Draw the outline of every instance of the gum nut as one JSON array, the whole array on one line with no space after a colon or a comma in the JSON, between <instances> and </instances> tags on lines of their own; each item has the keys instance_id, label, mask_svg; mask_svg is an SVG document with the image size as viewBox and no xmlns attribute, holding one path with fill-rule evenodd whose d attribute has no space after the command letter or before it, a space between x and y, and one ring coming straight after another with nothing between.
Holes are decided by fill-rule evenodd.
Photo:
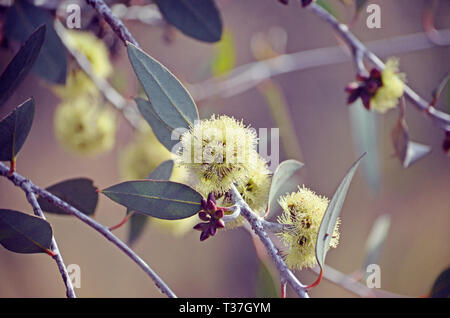
<instances>
[{"instance_id":1,"label":"gum nut","mask_svg":"<svg viewBox=\"0 0 450 318\"><path fill-rule=\"evenodd\" d=\"M224 228L225 226L225 224L223 220L220 219L216 221L216 227L219 228Z\"/></svg>"},{"instance_id":2,"label":"gum nut","mask_svg":"<svg viewBox=\"0 0 450 318\"><path fill-rule=\"evenodd\" d=\"M203 231L207 228L208 224L209 223L199 223L192 228L199 231Z\"/></svg>"},{"instance_id":3,"label":"gum nut","mask_svg":"<svg viewBox=\"0 0 450 318\"><path fill-rule=\"evenodd\" d=\"M220 209L216 211L215 212L214 214L215 218L219 219L223 217L224 215L224 210L222 209Z\"/></svg>"},{"instance_id":4,"label":"gum nut","mask_svg":"<svg viewBox=\"0 0 450 318\"><path fill-rule=\"evenodd\" d=\"M201 206L202 210L206 210L207 208L207 203L204 197L203 199L202 197L201 202Z\"/></svg>"},{"instance_id":5,"label":"gum nut","mask_svg":"<svg viewBox=\"0 0 450 318\"><path fill-rule=\"evenodd\" d=\"M211 236L214 236L215 235L217 230L215 226L210 226L209 228L209 232Z\"/></svg>"},{"instance_id":6,"label":"gum nut","mask_svg":"<svg viewBox=\"0 0 450 318\"><path fill-rule=\"evenodd\" d=\"M211 218L211 216L204 211L202 211L198 213L199 218L204 221L209 221Z\"/></svg>"},{"instance_id":7,"label":"gum nut","mask_svg":"<svg viewBox=\"0 0 450 318\"><path fill-rule=\"evenodd\" d=\"M210 192L208 196L208 201L210 201L214 203L215 204L216 202L214 194L211 192Z\"/></svg>"},{"instance_id":8,"label":"gum nut","mask_svg":"<svg viewBox=\"0 0 450 318\"><path fill-rule=\"evenodd\" d=\"M207 239L210 235L208 230L204 231L203 231L200 236L200 241L203 241Z\"/></svg>"}]
</instances>

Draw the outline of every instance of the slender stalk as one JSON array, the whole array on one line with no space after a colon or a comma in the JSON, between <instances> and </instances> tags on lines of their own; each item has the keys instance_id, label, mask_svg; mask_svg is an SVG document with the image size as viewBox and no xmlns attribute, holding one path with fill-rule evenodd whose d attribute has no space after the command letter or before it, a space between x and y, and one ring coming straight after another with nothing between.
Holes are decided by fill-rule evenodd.
<instances>
[{"instance_id":1,"label":"slender stalk","mask_svg":"<svg viewBox=\"0 0 450 318\"><path fill-rule=\"evenodd\" d=\"M77 209L67 203L51 193L35 185L29 180L15 172L10 176L8 176L9 168L2 163L0 163L0 175L8 178L15 185L25 191L31 191L42 198L62 209L66 212L76 217L101 234L113 244L115 245L130 258L150 277L161 292L171 298L176 298L176 296L173 292L159 276L155 273L151 267L130 248L113 234L109 229L84 214Z\"/></svg>"},{"instance_id":2,"label":"slender stalk","mask_svg":"<svg viewBox=\"0 0 450 318\"><path fill-rule=\"evenodd\" d=\"M352 50L354 52L354 56L361 54L373 63L380 69L384 69L385 66L383 62L373 53L351 32L347 26L338 22L333 16L320 6L315 3L310 4L307 8L314 13L325 22L329 24L342 38ZM424 112L438 124L442 128L446 130L450 130L450 115L440 111L435 108L426 101L408 86L406 84L404 92L406 96L419 110Z\"/></svg>"},{"instance_id":3,"label":"slender stalk","mask_svg":"<svg viewBox=\"0 0 450 318\"><path fill-rule=\"evenodd\" d=\"M130 42L137 47L140 48L139 44L132 35L126 27L121 20L114 16L111 10L107 4L102 0L86 0L86 2L94 8L104 19L110 26L123 42L126 46L126 42Z\"/></svg>"},{"instance_id":4,"label":"slender stalk","mask_svg":"<svg viewBox=\"0 0 450 318\"><path fill-rule=\"evenodd\" d=\"M257 235L265 247L273 261L279 272L280 276L282 282L289 283L298 295L303 298L310 298L305 287L289 269L282 258L278 253L278 251L266 232L263 226L262 218L255 214L241 196L241 195L234 185L230 190L236 207L240 209L242 215L247 219L256 235Z\"/></svg>"},{"instance_id":5,"label":"slender stalk","mask_svg":"<svg viewBox=\"0 0 450 318\"><path fill-rule=\"evenodd\" d=\"M55 237L53 235L51 243L51 249L54 254L53 258L57 265L61 275L66 288L66 294L67 298L76 298L76 295L64 261L58 247ZM23 183L22 188L26 195L28 201L32 207L35 215L45 220L46 218L35 196L34 192L31 188L29 183Z\"/></svg>"}]
</instances>

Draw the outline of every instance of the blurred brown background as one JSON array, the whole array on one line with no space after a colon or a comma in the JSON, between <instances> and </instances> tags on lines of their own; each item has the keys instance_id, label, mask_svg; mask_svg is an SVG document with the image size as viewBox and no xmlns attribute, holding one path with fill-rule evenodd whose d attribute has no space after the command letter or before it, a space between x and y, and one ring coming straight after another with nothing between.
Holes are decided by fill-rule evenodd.
<instances>
[{"instance_id":1,"label":"blurred brown background","mask_svg":"<svg viewBox=\"0 0 450 318\"><path fill-rule=\"evenodd\" d=\"M441 150L443 133L413 107L407 105L407 119L413 139L432 146L432 153L407 169L403 169L397 159L392 157L393 151L390 141L390 130L397 117L395 110L380 118L381 191L377 194L371 194L360 169L353 182L342 212L341 241L339 247L328 254L327 263L346 274L358 269L364 260L364 244L376 216L387 213L392 217L391 229L380 261L382 289L410 296L425 295L439 273L449 265L450 183L449 159ZM302 182L317 192L331 196L342 176L358 154L353 145L348 110L343 89L354 77L354 68L350 62L279 75L273 79L281 86L290 108L306 166L301 170ZM149 227L134 248L180 297L254 297L258 261L248 234L243 229L222 231L214 238L199 243L199 233L193 231L183 238L175 238L157 228ZM132 137L132 129L122 120L114 151L94 158L76 157L64 151L55 139L53 131L53 113L58 101L48 89L48 85L32 74L0 111L2 117L27 97L35 96L37 110L31 133L18 159L18 171L43 187L68 178L86 176L94 179L97 186L102 188L118 182L117 155ZM125 255L95 231L74 218L48 215L66 264L78 264L81 268L81 289L76 290L79 297L161 297L151 280ZM286 7L273 0L217 1L225 25L235 36L238 65L254 61L249 44L252 35L275 26L283 27L288 33L287 53L337 45L331 29L314 15L293 3ZM46 255L19 255L0 248L0 297L65 297L64 287L53 260ZM136 23L126 23L143 48L189 84L208 79L207 65L213 53L213 47L191 39L177 32L175 40L171 45L164 42L162 29ZM363 42L422 32L421 19L422 9L428 0L368 1L379 4L382 10L382 29L368 29L364 24L367 15L364 11L353 31ZM430 49L400 55L402 72L407 73L408 84L426 99L450 67L450 47L435 47ZM274 126L268 107L258 90L253 89L228 99L214 100L199 104L200 114L222 113L232 115L257 128ZM0 183L0 207L31 212L23 193L2 177ZM124 208L101 196L95 219L106 225L116 224L124 215ZM354 295L324 280L320 286L311 291L311 297L348 297ZM450 1L440 1L436 19L437 28L450 28ZM115 61L115 70L127 78L135 80L125 50L121 47L120 58ZM353 9L344 7L336 1L334 5L344 21L348 21ZM312 282L316 276L304 270L299 275L303 282ZM12 56L2 51L0 60L3 68ZM118 237L126 239L127 226L117 230ZM444 94L440 103L441 107L447 107ZM128 84L131 93L136 84Z\"/></svg>"}]
</instances>

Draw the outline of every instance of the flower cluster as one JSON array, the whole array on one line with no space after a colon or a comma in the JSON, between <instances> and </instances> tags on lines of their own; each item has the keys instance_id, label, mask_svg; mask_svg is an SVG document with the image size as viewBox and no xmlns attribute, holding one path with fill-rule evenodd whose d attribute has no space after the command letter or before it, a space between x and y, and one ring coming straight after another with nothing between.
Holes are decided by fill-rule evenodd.
<instances>
[{"instance_id":1,"label":"flower cluster","mask_svg":"<svg viewBox=\"0 0 450 318\"><path fill-rule=\"evenodd\" d=\"M62 100L55 113L54 120L55 135L65 148L73 153L84 155L93 155L109 150L113 147L115 140L116 126L115 117L109 109L104 105L104 101L98 89L91 79L82 70L75 68L69 72L65 86L57 85L53 87L53 92ZM68 34L68 45L85 55L90 62L94 73L99 77L106 77L111 73L112 67L109 62L108 51L103 42L90 33L70 30Z\"/></svg>"},{"instance_id":2,"label":"flower cluster","mask_svg":"<svg viewBox=\"0 0 450 318\"><path fill-rule=\"evenodd\" d=\"M289 230L278 234L279 238L287 247L288 251L285 256L286 264L293 269L301 269L305 267L312 267L316 265L315 249L318 231L323 217L329 202L327 198L316 194L304 186L296 192L283 196L279 199L279 203L283 210L282 215L278 218L278 222L282 224L290 225ZM334 230L330 243L330 247L337 247L339 239L338 225L340 221L339 220Z\"/></svg>"},{"instance_id":3,"label":"flower cluster","mask_svg":"<svg viewBox=\"0 0 450 318\"><path fill-rule=\"evenodd\" d=\"M115 115L110 109L94 103L89 97L75 99L71 102L64 102L60 104L56 110L54 117L54 128L57 139L64 145L66 149L76 154L91 155L103 152L112 148L114 143L116 129L115 120Z\"/></svg>"},{"instance_id":4,"label":"flower cluster","mask_svg":"<svg viewBox=\"0 0 450 318\"><path fill-rule=\"evenodd\" d=\"M396 107L398 103L398 99L403 95L405 78L403 73L398 73L398 59L389 59L386 63L385 67L382 72L377 69L372 69L368 77L359 75L357 78L359 82L350 83L346 88L346 92L349 94L347 103L352 105L359 97L367 110L374 110L384 114L388 110Z\"/></svg>"},{"instance_id":5,"label":"flower cluster","mask_svg":"<svg viewBox=\"0 0 450 318\"><path fill-rule=\"evenodd\" d=\"M200 241L204 241L211 236L214 236L219 228L224 228L225 224L221 218L224 216L224 209L216 205L216 201L213 193L209 193L207 201L203 197L201 204L202 210L198 214L199 218L204 222L199 223L193 228L196 230L201 231Z\"/></svg>"},{"instance_id":6,"label":"flower cluster","mask_svg":"<svg viewBox=\"0 0 450 318\"><path fill-rule=\"evenodd\" d=\"M249 172L254 168L258 154L256 150L257 139L255 131L244 126L243 123L238 121L231 117L225 116L217 117L213 115L209 120L203 120L196 124L188 131L181 136L181 147L177 160L178 164L187 167L197 182L196 188L202 193L207 193L214 192L220 195L229 190L234 183L239 184L246 181L249 176Z\"/></svg>"},{"instance_id":7,"label":"flower cluster","mask_svg":"<svg viewBox=\"0 0 450 318\"><path fill-rule=\"evenodd\" d=\"M213 194L220 204L226 207L232 205L227 193L234 184L243 197L252 209L259 212L265 208L267 204L270 181L270 172L264 159L260 157L256 150L257 138L254 131L232 117L222 116L217 117L213 115L211 118L197 123L188 131L182 135L181 140L182 146L178 154L177 163L190 171L198 191L205 196ZM243 224L245 218L239 217L235 220L227 223L227 228L234 228Z\"/></svg>"}]
</instances>

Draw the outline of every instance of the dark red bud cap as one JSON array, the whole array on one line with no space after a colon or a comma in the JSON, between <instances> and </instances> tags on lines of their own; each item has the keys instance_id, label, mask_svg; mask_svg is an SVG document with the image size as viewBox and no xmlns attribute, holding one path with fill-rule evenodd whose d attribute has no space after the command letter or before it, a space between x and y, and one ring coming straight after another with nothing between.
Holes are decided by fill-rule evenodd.
<instances>
[{"instance_id":1,"label":"dark red bud cap","mask_svg":"<svg viewBox=\"0 0 450 318\"><path fill-rule=\"evenodd\" d=\"M208 230L204 231L203 231L200 236L200 241L203 241L207 239L210 235Z\"/></svg>"},{"instance_id":2,"label":"dark red bud cap","mask_svg":"<svg viewBox=\"0 0 450 318\"><path fill-rule=\"evenodd\" d=\"M208 202L211 202L215 204L216 202L214 194L211 192L210 194L209 192L208 198Z\"/></svg>"},{"instance_id":3,"label":"dark red bud cap","mask_svg":"<svg viewBox=\"0 0 450 318\"><path fill-rule=\"evenodd\" d=\"M204 211L202 211L198 213L199 218L204 221L210 221L211 217L209 214Z\"/></svg>"},{"instance_id":4,"label":"dark red bud cap","mask_svg":"<svg viewBox=\"0 0 450 318\"><path fill-rule=\"evenodd\" d=\"M201 200L201 207L203 210L207 210L207 202L203 197Z\"/></svg>"},{"instance_id":5,"label":"dark red bud cap","mask_svg":"<svg viewBox=\"0 0 450 318\"><path fill-rule=\"evenodd\" d=\"M225 226L225 225L224 221L220 219L221 220L217 220L216 223L216 227L219 228L224 228Z\"/></svg>"},{"instance_id":6,"label":"dark red bud cap","mask_svg":"<svg viewBox=\"0 0 450 318\"><path fill-rule=\"evenodd\" d=\"M213 225L212 224L209 228L209 233L212 237L213 236L216 234L217 228Z\"/></svg>"},{"instance_id":7,"label":"dark red bud cap","mask_svg":"<svg viewBox=\"0 0 450 318\"><path fill-rule=\"evenodd\" d=\"M214 216L217 219L219 219L223 217L224 215L224 210L222 209L218 209L220 210L215 211Z\"/></svg>"},{"instance_id":8,"label":"dark red bud cap","mask_svg":"<svg viewBox=\"0 0 450 318\"><path fill-rule=\"evenodd\" d=\"M199 231L204 231L209 225L208 223L199 223L192 228Z\"/></svg>"}]
</instances>

